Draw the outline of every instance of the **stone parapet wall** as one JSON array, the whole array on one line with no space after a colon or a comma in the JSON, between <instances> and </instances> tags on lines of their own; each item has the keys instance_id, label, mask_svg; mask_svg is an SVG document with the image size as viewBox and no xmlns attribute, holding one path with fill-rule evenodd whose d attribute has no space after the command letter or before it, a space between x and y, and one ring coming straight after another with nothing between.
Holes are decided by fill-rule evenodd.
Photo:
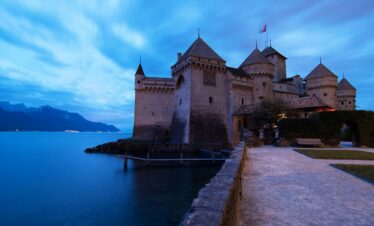
<instances>
[{"instance_id":1,"label":"stone parapet wall","mask_svg":"<svg viewBox=\"0 0 374 226\"><path fill-rule=\"evenodd\" d=\"M229 159L227 159L220 170L213 179L198 192L198 197L194 199L189 210L184 217L180 224L181 226L204 225L216 226L225 225L236 225L237 221L238 210L241 198L242 187L241 182L241 174L244 166L245 154L245 146L243 141L236 146Z\"/></svg>"}]
</instances>

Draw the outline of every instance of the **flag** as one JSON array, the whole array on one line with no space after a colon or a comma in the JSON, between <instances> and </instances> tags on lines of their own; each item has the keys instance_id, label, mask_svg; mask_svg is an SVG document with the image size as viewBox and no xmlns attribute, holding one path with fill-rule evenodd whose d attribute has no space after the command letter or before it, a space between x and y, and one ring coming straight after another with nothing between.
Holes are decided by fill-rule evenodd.
<instances>
[{"instance_id":1,"label":"flag","mask_svg":"<svg viewBox=\"0 0 374 226\"><path fill-rule=\"evenodd\" d=\"M261 33L267 32L267 24L266 24L262 26L260 30L260 34Z\"/></svg>"}]
</instances>

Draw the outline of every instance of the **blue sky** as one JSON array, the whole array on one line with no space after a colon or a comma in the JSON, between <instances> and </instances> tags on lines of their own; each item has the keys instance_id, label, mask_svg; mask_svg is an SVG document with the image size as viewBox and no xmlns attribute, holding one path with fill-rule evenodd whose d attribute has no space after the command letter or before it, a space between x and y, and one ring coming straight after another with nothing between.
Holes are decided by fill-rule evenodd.
<instances>
[{"instance_id":1,"label":"blue sky","mask_svg":"<svg viewBox=\"0 0 374 226\"><path fill-rule=\"evenodd\" d=\"M321 55L323 63L341 78L344 72L346 77L358 90L357 101L358 109L367 109L374 110L373 74L374 52L374 2L370 0L364 1L354 0L320 1L316 0L294 1L186 1L149 1L91 0L71 1L65 0L43 1L29 0L25 1L9 0L1 0L0 8L0 99L17 103L22 102L29 106L49 105L74 112L78 112L90 120L112 124L128 132L132 129L134 97L133 79L140 55L146 75L159 76L170 76L170 66L175 62L178 52L184 52L197 37L197 28L200 28L203 39L231 66L238 66L254 48L257 39L260 49L264 48L266 36L258 32L262 24L268 24L269 37L272 41L272 46L287 57L287 76L299 74L305 77L318 63Z\"/></svg>"}]
</instances>

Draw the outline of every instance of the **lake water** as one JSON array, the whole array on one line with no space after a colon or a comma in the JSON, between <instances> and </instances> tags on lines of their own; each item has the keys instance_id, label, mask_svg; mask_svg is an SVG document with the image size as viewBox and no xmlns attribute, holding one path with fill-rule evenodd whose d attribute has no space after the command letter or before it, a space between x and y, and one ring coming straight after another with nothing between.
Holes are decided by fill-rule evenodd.
<instances>
[{"instance_id":1,"label":"lake water","mask_svg":"<svg viewBox=\"0 0 374 226\"><path fill-rule=\"evenodd\" d=\"M85 148L127 137L129 134L113 133L23 133L1 132L0 140L0 225L112 225L177 225L189 207L198 190L213 177L219 168L215 167L183 167L135 168L130 161L128 171L123 171L123 160L114 156L101 154L87 154L83 152Z\"/></svg>"}]
</instances>

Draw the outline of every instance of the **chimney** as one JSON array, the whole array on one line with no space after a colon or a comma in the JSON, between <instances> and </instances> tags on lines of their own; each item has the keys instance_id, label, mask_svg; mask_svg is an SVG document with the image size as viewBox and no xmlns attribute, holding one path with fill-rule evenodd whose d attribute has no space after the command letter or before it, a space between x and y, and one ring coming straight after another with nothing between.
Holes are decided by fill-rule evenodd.
<instances>
[{"instance_id":1,"label":"chimney","mask_svg":"<svg viewBox=\"0 0 374 226\"><path fill-rule=\"evenodd\" d=\"M178 61L181 59L182 55L182 53L178 52L177 57L178 55Z\"/></svg>"}]
</instances>

